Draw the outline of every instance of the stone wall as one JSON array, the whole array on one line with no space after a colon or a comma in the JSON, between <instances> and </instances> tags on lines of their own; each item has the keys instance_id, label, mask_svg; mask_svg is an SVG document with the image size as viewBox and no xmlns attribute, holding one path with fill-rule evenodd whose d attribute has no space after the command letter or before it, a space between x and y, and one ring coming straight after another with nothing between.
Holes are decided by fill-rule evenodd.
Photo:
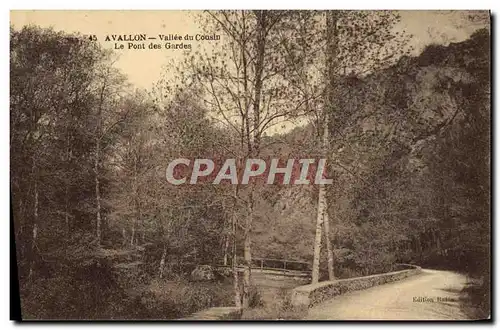
<instances>
[{"instance_id":1,"label":"stone wall","mask_svg":"<svg viewBox=\"0 0 500 330\"><path fill-rule=\"evenodd\" d=\"M403 279L404 278L418 274L421 272L421 267L410 265L402 265L411 269L409 269L361 277L322 282L296 287L292 292L292 304L295 306L306 306L311 307L335 296L352 291L365 289L370 287Z\"/></svg>"},{"instance_id":2,"label":"stone wall","mask_svg":"<svg viewBox=\"0 0 500 330\"><path fill-rule=\"evenodd\" d=\"M403 279L421 273L421 267L404 264L398 264L397 267L407 269L386 273L361 277L321 282L314 284L299 286L292 290L292 304L297 307L307 306L311 307L335 296L352 291L365 289L370 287ZM193 314L180 320L236 320L241 319L242 310L235 307L213 307Z\"/></svg>"}]
</instances>

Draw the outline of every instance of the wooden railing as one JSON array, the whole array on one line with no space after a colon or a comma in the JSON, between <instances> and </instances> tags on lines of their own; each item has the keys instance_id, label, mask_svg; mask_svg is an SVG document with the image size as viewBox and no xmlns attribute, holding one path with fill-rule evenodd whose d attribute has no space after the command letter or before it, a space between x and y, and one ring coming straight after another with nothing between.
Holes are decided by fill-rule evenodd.
<instances>
[{"instance_id":1,"label":"wooden railing","mask_svg":"<svg viewBox=\"0 0 500 330\"><path fill-rule=\"evenodd\" d=\"M252 269L286 271L307 272L311 272L311 267L310 263L296 260L283 259L261 258L252 258L252 263L251 265ZM244 266L245 262L243 257L237 257L237 266L240 267ZM231 261L229 261L227 266L231 266Z\"/></svg>"}]
</instances>

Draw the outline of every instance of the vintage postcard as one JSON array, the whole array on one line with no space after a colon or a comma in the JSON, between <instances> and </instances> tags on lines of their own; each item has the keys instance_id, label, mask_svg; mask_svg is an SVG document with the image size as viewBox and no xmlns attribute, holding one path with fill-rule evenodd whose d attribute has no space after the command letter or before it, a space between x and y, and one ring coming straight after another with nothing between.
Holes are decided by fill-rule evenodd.
<instances>
[{"instance_id":1,"label":"vintage postcard","mask_svg":"<svg viewBox=\"0 0 500 330\"><path fill-rule=\"evenodd\" d=\"M491 35L489 11L313 10L130 11L74 11L28 10L10 12L10 177L13 266L18 282L21 320L490 320L491 286L491 151Z\"/></svg>"}]
</instances>

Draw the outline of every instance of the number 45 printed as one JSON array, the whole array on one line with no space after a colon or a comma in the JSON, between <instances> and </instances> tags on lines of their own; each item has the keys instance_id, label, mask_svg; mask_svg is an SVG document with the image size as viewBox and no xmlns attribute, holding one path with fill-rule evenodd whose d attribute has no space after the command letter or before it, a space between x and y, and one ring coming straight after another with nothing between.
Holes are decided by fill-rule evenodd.
<instances>
[{"instance_id":1,"label":"number 45 printed","mask_svg":"<svg viewBox=\"0 0 500 330\"><path fill-rule=\"evenodd\" d=\"M84 35L84 38L89 40L92 41L97 41L97 39L96 35Z\"/></svg>"}]
</instances>

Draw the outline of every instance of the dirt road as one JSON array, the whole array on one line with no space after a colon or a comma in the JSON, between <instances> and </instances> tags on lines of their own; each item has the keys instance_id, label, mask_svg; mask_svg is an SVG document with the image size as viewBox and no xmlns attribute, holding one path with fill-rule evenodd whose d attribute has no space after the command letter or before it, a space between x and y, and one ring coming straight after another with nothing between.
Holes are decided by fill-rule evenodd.
<instances>
[{"instance_id":1,"label":"dirt road","mask_svg":"<svg viewBox=\"0 0 500 330\"><path fill-rule=\"evenodd\" d=\"M425 270L421 274L399 281L374 287L364 290L351 292L334 298L310 309L307 319L322 320L463 320L467 319L466 315L460 310L459 301L460 292L466 284L465 276L449 271Z\"/></svg>"}]
</instances>

